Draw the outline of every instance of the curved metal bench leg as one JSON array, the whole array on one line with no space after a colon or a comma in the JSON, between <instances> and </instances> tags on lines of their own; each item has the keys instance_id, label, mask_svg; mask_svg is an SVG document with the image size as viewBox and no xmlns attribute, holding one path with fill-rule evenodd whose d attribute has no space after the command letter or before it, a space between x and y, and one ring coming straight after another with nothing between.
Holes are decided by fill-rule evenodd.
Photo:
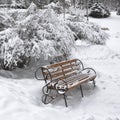
<instances>
[{"instance_id":1,"label":"curved metal bench leg","mask_svg":"<svg viewBox=\"0 0 120 120\"><path fill-rule=\"evenodd\" d=\"M84 97L82 87L80 84L80 89L82 97Z\"/></svg>"},{"instance_id":2,"label":"curved metal bench leg","mask_svg":"<svg viewBox=\"0 0 120 120\"><path fill-rule=\"evenodd\" d=\"M47 96L48 95L45 95L44 104L46 104Z\"/></svg>"},{"instance_id":3,"label":"curved metal bench leg","mask_svg":"<svg viewBox=\"0 0 120 120\"><path fill-rule=\"evenodd\" d=\"M93 82L94 88L96 86L95 81L94 79Z\"/></svg>"},{"instance_id":4,"label":"curved metal bench leg","mask_svg":"<svg viewBox=\"0 0 120 120\"><path fill-rule=\"evenodd\" d=\"M68 107L66 98L66 94L63 94L65 103L65 106Z\"/></svg>"},{"instance_id":5,"label":"curved metal bench leg","mask_svg":"<svg viewBox=\"0 0 120 120\"><path fill-rule=\"evenodd\" d=\"M48 89L47 85L45 85L42 89L43 92L42 101L45 105L46 104L50 103L54 98L50 95L51 91L51 89Z\"/></svg>"},{"instance_id":6,"label":"curved metal bench leg","mask_svg":"<svg viewBox=\"0 0 120 120\"><path fill-rule=\"evenodd\" d=\"M47 95L43 95L42 97L42 101L44 104L48 104L46 103L47 97Z\"/></svg>"}]
</instances>

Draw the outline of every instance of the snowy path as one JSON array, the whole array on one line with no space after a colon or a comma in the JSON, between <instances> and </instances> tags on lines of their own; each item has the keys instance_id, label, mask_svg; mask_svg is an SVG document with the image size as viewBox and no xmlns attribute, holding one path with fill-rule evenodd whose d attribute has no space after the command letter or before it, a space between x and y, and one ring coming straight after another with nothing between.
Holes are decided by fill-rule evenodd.
<instances>
[{"instance_id":1,"label":"snowy path","mask_svg":"<svg viewBox=\"0 0 120 120\"><path fill-rule=\"evenodd\" d=\"M90 83L83 85L83 88L85 97L81 98L80 90L76 89L69 93L67 98L69 107L65 108L63 99L59 97L58 101L54 101L53 103L48 105L44 105L41 101L41 90L44 83L43 81L38 81L34 79L8 79L1 76L0 79L0 120L57 120L110 120L120 120L120 76L119 72L120 68L120 29L119 31L120 25L120 18L113 13L110 18L102 19L90 19L91 21L95 21L103 27L108 27L109 29L108 33L111 35L105 46L98 45L90 46L85 46L79 47L73 51L74 57L81 59L85 64L85 66L89 66L94 68L97 72L96 84L96 88L94 89L92 84ZM8 76L15 76L7 72Z\"/></svg>"}]
</instances>

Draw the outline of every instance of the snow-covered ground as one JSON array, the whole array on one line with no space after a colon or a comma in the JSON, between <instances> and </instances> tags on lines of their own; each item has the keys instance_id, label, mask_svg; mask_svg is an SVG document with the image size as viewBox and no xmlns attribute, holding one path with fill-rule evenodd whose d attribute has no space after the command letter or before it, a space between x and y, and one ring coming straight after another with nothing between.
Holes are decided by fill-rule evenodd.
<instances>
[{"instance_id":1,"label":"snow-covered ground","mask_svg":"<svg viewBox=\"0 0 120 120\"><path fill-rule=\"evenodd\" d=\"M119 55L120 53L120 22L119 24L120 20L120 16L118 16L117 17L116 12L113 12L110 18L108 19L109 18L103 19L91 19L91 21L95 22L100 25L102 26L100 27L107 28L109 29L108 33L110 33L110 38L107 42L107 46L111 49L118 53Z\"/></svg>"},{"instance_id":2,"label":"snow-covered ground","mask_svg":"<svg viewBox=\"0 0 120 120\"><path fill-rule=\"evenodd\" d=\"M111 35L105 46L99 45L85 45L79 46L80 42L78 40L76 43L78 47L73 50L73 57L81 59L86 66L93 67L97 72L96 84L96 88L93 88L93 84L89 83L83 85L84 95L86 97L82 98L79 89L75 89L69 92L67 96L68 104L68 108L65 107L63 98L61 97L50 104L44 105L41 101L42 91L41 91L43 84L44 86L44 81L37 81L34 77L26 78L24 74L27 74L27 72L24 73L23 70L17 70L20 72L16 74L20 74L19 79L16 79L15 73L7 72L5 73L2 69L0 72L0 120L49 120L88 120L120 120L120 76L119 72L120 68L120 29L119 31L120 25L120 16L117 16L113 11L111 17L103 19L96 19L90 18L90 21L93 21L101 25L101 27L105 27L109 28L108 33ZM32 75L28 74L31 76L34 76ZM35 70L30 70L33 71ZM3 76L8 76L6 77ZM21 80L20 78L21 75Z\"/></svg>"}]
</instances>

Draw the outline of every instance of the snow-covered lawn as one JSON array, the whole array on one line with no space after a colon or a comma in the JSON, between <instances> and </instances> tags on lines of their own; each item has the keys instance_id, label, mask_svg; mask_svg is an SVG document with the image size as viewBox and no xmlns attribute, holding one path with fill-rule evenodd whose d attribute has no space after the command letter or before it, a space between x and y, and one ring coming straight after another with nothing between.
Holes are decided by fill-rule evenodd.
<instances>
[{"instance_id":1,"label":"snow-covered lawn","mask_svg":"<svg viewBox=\"0 0 120 120\"><path fill-rule=\"evenodd\" d=\"M93 88L93 84L89 83L83 85L84 94L85 98L82 98L79 89L75 89L69 92L67 97L68 103L68 108L65 107L63 98L61 97L56 100L50 104L44 105L41 101L42 91L41 91L43 84L44 86L44 81L38 81L32 77L28 79L24 77L27 72L25 73L19 70L19 74L21 75L21 79L17 79L5 78L4 76L16 78L15 73L0 71L0 120L57 120L112 120L120 120L120 72L119 74L120 66L120 16L116 16L113 11L111 17L103 19L96 19L90 18L90 21L93 21L99 24L103 27L109 28L108 33L111 35L105 46L97 45L89 46L91 45L85 45L79 46L79 42L75 43L78 45L77 49L73 50L73 57L81 59L86 66L93 67L97 72L96 84L96 88ZM33 71L35 70L30 70Z\"/></svg>"}]
</instances>

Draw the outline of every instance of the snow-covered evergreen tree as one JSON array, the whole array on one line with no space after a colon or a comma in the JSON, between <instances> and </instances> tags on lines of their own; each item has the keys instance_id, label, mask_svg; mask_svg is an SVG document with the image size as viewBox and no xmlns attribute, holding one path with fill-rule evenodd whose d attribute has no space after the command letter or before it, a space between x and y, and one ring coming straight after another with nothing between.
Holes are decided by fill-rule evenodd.
<instances>
[{"instance_id":1,"label":"snow-covered evergreen tree","mask_svg":"<svg viewBox=\"0 0 120 120\"><path fill-rule=\"evenodd\" d=\"M97 3L93 4L93 5L90 9L89 17L90 16L98 18L103 18L111 16L110 15L110 13L108 9L104 7L102 3Z\"/></svg>"}]
</instances>

